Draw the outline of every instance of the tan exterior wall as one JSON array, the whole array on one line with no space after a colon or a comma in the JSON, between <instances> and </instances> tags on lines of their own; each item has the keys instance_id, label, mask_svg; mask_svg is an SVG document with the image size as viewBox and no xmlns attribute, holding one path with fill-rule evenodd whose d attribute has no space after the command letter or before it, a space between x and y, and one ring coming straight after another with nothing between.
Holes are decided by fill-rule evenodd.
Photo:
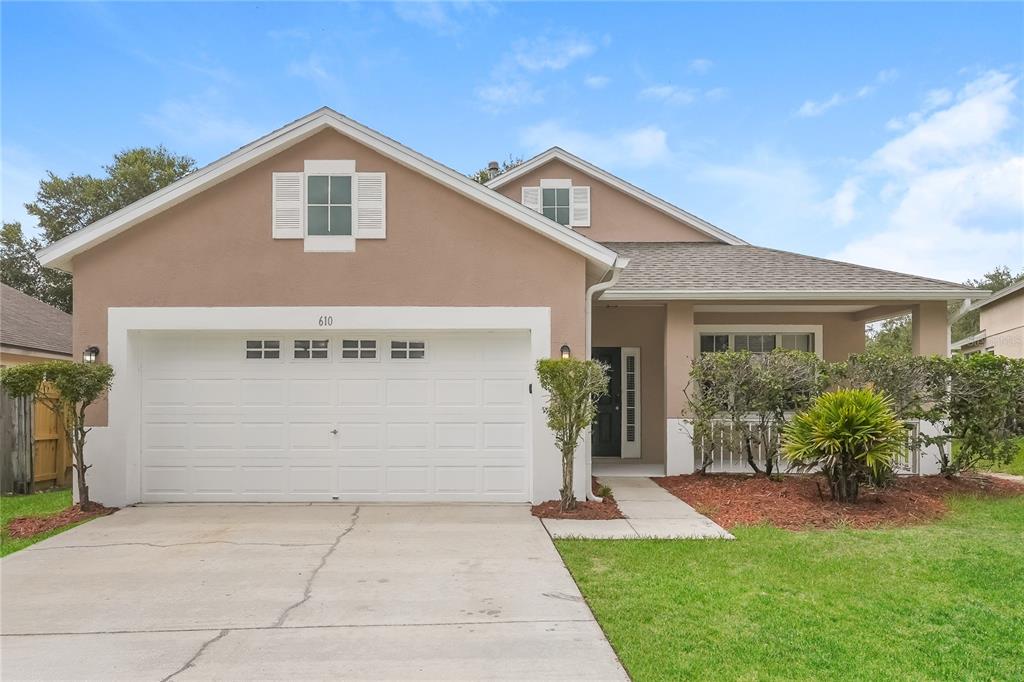
<instances>
[{"instance_id":1,"label":"tan exterior wall","mask_svg":"<svg viewBox=\"0 0 1024 682\"><path fill-rule=\"evenodd\" d=\"M157 306L490 306L546 306L552 309L552 354L565 342L578 349L584 346L586 259L548 239L335 132L326 130L74 258L74 351L77 357L84 347L96 344L105 360L108 307ZM271 172L302 170L306 159L355 159L357 170L387 172L387 240L358 240L355 253L304 253L302 240L271 239ZM95 424L106 423L105 405L92 414Z\"/></svg>"},{"instance_id":2,"label":"tan exterior wall","mask_svg":"<svg viewBox=\"0 0 1024 682\"><path fill-rule=\"evenodd\" d=\"M0 352L0 367L4 367L35 362L43 362L53 360L72 360L71 356L52 354L27 354L16 351L4 350Z\"/></svg>"},{"instance_id":3,"label":"tan exterior wall","mask_svg":"<svg viewBox=\"0 0 1024 682\"><path fill-rule=\"evenodd\" d=\"M1024 358L1024 290L1020 290L980 310L980 328L986 332L985 350L991 349L997 354L1015 358Z\"/></svg>"},{"instance_id":4,"label":"tan exterior wall","mask_svg":"<svg viewBox=\"0 0 1024 682\"><path fill-rule=\"evenodd\" d=\"M664 351L665 307L660 305L638 307L616 306L594 306L592 346L627 347L640 347L641 383L641 461L648 463L665 461L665 356Z\"/></svg>"},{"instance_id":5,"label":"tan exterior wall","mask_svg":"<svg viewBox=\"0 0 1024 682\"><path fill-rule=\"evenodd\" d=\"M948 313L946 303L942 301L932 301L914 305L911 310L912 322L912 351L914 355L936 355L945 356L949 355L949 336Z\"/></svg>"},{"instance_id":6,"label":"tan exterior wall","mask_svg":"<svg viewBox=\"0 0 1024 682\"><path fill-rule=\"evenodd\" d=\"M694 316L694 324L701 325L725 324L732 325L822 325L822 355L825 360L831 362L845 361L850 354L863 352L865 348L865 326L863 321L854 320L846 313L781 312L769 313L696 312Z\"/></svg>"},{"instance_id":7,"label":"tan exterior wall","mask_svg":"<svg viewBox=\"0 0 1024 682\"><path fill-rule=\"evenodd\" d=\"M549 162L497 190L519 203L522 198L522 186L539 186L541 179L571 179L573 185L591 186L591 226L586 228L576 228L581 234L600 242L629 241L718 241L701 232L623 193L617 189L556 159Z\"/></svg>"}]
</instances>

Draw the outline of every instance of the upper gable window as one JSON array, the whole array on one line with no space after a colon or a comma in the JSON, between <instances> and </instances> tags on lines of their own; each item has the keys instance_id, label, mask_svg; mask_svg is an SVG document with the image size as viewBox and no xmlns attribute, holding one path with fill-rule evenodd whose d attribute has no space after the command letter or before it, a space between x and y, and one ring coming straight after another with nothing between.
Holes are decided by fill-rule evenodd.
<instances>
[{"instance_id":1,"label":"upper gable window","mask_svg":"<svg viewBox=\"0 0 1024 682\"><path fill-rule=\"evenodd\" d=\"M542 188L542 213L547 217L567 227L570 223L570 188Z\"/></svg>"},{"instance_id":2,"label":"upper gable window","mask_svg":"<svg viewBox=\"0 0 1024 682\"><path fill-rule=\"evenodd\" d=\"M352 235L352 175L307 175L307 235Z\"/></svg>"}]
</instances>

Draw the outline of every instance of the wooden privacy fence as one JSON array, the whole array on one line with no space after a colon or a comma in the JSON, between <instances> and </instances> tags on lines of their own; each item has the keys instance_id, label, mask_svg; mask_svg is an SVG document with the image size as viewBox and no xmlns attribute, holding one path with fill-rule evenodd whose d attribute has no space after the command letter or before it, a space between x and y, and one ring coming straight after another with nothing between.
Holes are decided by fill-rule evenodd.
<instances>
[{"instance_id":1,"label":"wooden privacy fence","mask_svg":"<svg viewBox=\"0 0 1024 682\"><path fill-rule=\"evenodd\" d=\"M59 416L45 404L30 397L11 398L5 391L0 391L0 492L7 494L14 493L27 493L51 487L67 487L70 483L71 456L64 437Z\"/></svg>"}]
</instances>

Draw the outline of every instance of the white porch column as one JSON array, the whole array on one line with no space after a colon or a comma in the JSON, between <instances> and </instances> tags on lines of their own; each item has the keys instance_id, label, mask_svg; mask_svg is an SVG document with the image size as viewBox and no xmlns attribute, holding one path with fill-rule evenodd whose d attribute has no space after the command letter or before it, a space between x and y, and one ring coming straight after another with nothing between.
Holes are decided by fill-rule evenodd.
<instances>
[{"instance_id":1,"label":"white porch column","mask_svg":"<svg viewBox=\"0 0 1024 682\"><path fill-rule=\"evenodd\" d=\"M686 301L669 301L666 308L665 337L665 361L666 449L666 475L693 473L693 449L690 436L691 431L682 416L685 405L684 390L687 386L694 353L694 336L693 303Z\"/></svg>"},{"instance_id":2,"label":"white porch column","mask_svg":"<svg viewBox=\"0 0 1024 682\"><path fill-rule=\"evenodd\" d=\"M912 308L912 351L915 356L926 355L935 355L948 356L950 352L950 334L947 316L947 304L943 301L932 301L915 304Z\"/></svg>"}]
</instances>

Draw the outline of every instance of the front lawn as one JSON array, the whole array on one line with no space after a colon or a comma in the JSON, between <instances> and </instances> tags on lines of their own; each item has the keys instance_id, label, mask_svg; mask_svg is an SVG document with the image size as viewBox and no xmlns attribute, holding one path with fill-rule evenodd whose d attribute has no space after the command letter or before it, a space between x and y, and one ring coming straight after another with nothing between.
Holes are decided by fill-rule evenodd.
<instances>
[{"instance_id":1,"label":"front lawn","mask_svg":"<svg viewBox=\"0 0 1024 682\"><path fill-rule=\"evenodd\" d=\"M888 680L1024 679L1024 500L1024 496L1000 499L953 498L951 515L933 524L880 530L788 531L764 526L733 529L737 541L593 540L557 540L557 547L629 674L636 680L714 679L743 680L781 679Z\"/></svg>"},{"instance_id":2,"label":"front lawn","mask_svg":"<svg viewBox=\"0 0 1024 682\"><path fill-rule=\"evenodd\" d=\"M1016 439L1017 451L1012 461L1005 464L998 464L988 467L988 470L995 472L1024 476L1024 437Z\"/></svg>"},{"instance_id":3,"label":"front lawn","mask_svg":"<svg viewBox=\"0 0 1024 682\"><path fill-rule=\"evenodd\" d=\"M72 503L72 494L70 490L55 491L24 495L0 497L0 556L5 556L53 535L59 533L72 526L67 526L40 533L27 538L11 538L8 533L7 525L13 519L23 517L44 517L56 514L70 507Z\"/></svg>"}]
</instances>

